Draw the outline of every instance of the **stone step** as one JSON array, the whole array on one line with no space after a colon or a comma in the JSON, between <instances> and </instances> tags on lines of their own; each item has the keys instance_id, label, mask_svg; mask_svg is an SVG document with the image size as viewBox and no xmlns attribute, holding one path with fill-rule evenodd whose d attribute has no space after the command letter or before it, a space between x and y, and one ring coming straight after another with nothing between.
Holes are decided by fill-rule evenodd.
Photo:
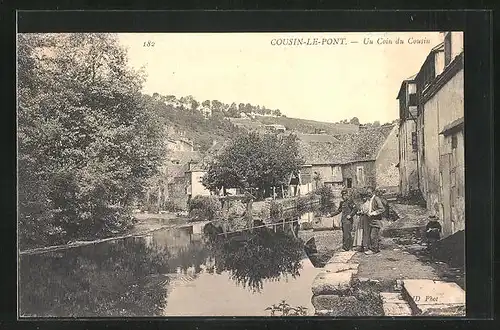
<instances>
[{"instance_id":1,"label":"stone step","mask_svg":"<svg viewBox=\"0 0 500 330\"><path fill-rule=\"evenodd\" d=\"M414 315L452 316L465 316L465 291L456 284L457 283L431 280L411 279L403 280L402 287L403 298L407 300Z\"/></svg>"},{"instance_id":2,"label":"stone step","mask_svg":"<svg viewBox=\"0 0 500 330\"><path fill-rule=\"evenodd\" d=\"M412 316L412 311L409 304L405 301L402 294L400 293L385 292L380 292L380 296L383 303L384 316Z\"/></svg>"},{"instance_id":3,"label":"stone step","mask_svg":"<svg viewBox=\"0 0 500 330\"><path fill-rule=\"evenodd\" d=\"M357 273L357 269L346 269L339 272L333 272L325 270L317 275L312 284L312 291L313 295L344 295L350 292L351 288L352 279L353 275Z\"/></svg>"},{"instance_id":4,"label":"stone step","mask_svg":"<svg viewBox=\"0 0 500 330\"><path fill-rule=\"evenodd\" d=\"M356 252L354 251L343 251L339 252L336 252L332 257L327 263L346 263L354 256Z\"/></svg>"}]
</instances>

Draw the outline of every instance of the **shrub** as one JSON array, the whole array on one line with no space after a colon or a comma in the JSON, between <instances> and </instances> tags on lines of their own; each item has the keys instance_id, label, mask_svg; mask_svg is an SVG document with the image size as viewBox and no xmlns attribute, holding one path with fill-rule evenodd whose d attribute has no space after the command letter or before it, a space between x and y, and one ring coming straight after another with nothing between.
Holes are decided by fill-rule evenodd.
<instances>
[{"instance_id":1,"label":"shrub","mask_svg":"<svg viewBox=\"0 0 500 330\"><path fill-rule=\"evenodd\" d=\"M270 207L269 203L262 203L261 209L257 212L257 217L263 220L264 221L268 220L270 217Z\"/></svg>"},{"instance_id":2,"label":"shrub","mask_svg":"<svg viewBox=\"0 0 500 330\"><path fill-rule=\"evenodd\" d=\"M326 214L331 212L334 210L335 206L333 199L334 197L333 192L330 188L326 186L322 186L322 187L318 189L316 193L320 196L319 210L322 214Z\"/></svg>"},{"instance_id":3,"label":"shrub","mask_svg":"<svg viewBox=\"0 0 500 330\"><path fill-rule=\"evenodd\" d=\"M304 230L308 230L313 229L313 223L309 222L305 222L301 224L301 229Z\"/></svg>"},{"instance_id":4,"label":"shrub","mask_svg":"<svg viewBox=\"0 0 500 330\"><path fill-rule=\"evenodd\" d=\"M164 207L166 211L177 212L182 211L184 210L173 201L171 200L167 200L165 203Z\"/></svg>"},{"instance_id":5,"label":"shrub","mask_svg":"<svg viewBox=\"0 0 500 330\"><path fill-rule=\"evenodd\" d=\"M273 200L270 204L270 217L273 222L279 222L283 220L284 215L283 206L281 203L274 201Z\"/></svg>"},{"instance_id":6,"label":"shrub","mask_svg":"<svg viewBox=\"0 0 500 330\"><path fill-rule=\"evenodd\" d=\"M189 216L191 219L191 221L210 220L210 221L218 219L221 217L222 209L221 204L217 196L196 196L190 200L188 204Z\"/></svg>"},{"instance_id":7,"label":"shrub","mask_svg":"<svg viewBox=\"0 0 500 330\"><path fill-rule=\"evenodd\" d=\"M244 229L247 227L247 223L245 217L246 210L246 206L240 201L235 201L231 203L231 204L226 214L223 215L223 220L226 225L226 229L231 232Z\"/></svg>"}]
</instances>

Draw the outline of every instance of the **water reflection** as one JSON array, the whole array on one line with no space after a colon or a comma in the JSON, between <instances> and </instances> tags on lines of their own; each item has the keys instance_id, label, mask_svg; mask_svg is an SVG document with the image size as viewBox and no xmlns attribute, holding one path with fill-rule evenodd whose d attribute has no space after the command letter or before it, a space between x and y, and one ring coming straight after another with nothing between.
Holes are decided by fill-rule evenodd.
<instances>
[{"instance_id":1,"label":"water reflection","mask_svg":"<svg viewBox=\"0 0 500 330\"><path fill-rule=\"evenodd\" d=\"M189 275L190 280L195 279L200 273L217 274L228 271L235 283L257 291L263 288L263 280L277 280L287 275L298 276L303 256L303 246L301 242L286 233L273 231L266 228L226 236L209 234L207 238L195 233L189 228L159 231L149 236L113 241L55 252L36 255L25 255L20 258L19 268L19 289L20 315L27 317L91 317L150 316L161 315L168 303L168 295L172 286L177 285L175 279L183 279L185 274ZM228 281L228 286L235 285Z\"/></svg>"},{"instance_id":2,"label":"water reflection","mask_svg":"<svg viewBox=\"0 0 500 330\"><path fill-rule=\"evenodd\" d=\"M294 278L299 275L299 271L301 268L301 260L304 254L303 246L302 242L294 238L288 233L280 231L275 232L267 228L260 228L251 232L247 231L230 235L228 238L223 235L212 236L208 244L215 262L215 270L219 274L225 271L229 271L233 280L238 284L256 291L260 291L263 287L263 280L273 281L290 275Z\"/></svg>"},{"instance_id":3,"label":"water reflection","mask_svg":"<svg viewBox=\"0 0 500 330\"><path fill-rule=\"evenodd\" d=\"M147 246L144 239L133 238L77 248L69 249L63 252L23 256L20 261L20 276L19 287L21 316L91 317L98 316L148 316L160 314L166 301L166 292L165 288L168 284L168 277L163 275L170 271L169 260L170 256L167 250Z\"/></svg>"}]
</instances>

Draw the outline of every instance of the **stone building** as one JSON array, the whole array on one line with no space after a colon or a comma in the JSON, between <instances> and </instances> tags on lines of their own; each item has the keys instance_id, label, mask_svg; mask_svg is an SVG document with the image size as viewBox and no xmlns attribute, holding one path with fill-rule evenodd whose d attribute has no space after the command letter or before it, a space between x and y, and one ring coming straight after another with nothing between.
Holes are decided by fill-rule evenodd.
<instances>
[{"instance_id":1,"label":"stone building","mask_svg":"<svg viewBox=\"0 0 500 330\"><path fill-rule=\"evenodd\" d=\"M399 130L398 134L399 144L399 163L398 163L400 182L399 183L399 191L402 196L406 196L419 189L419 182L417 166L418 166L417 151L417 134L416 130L417 118L417 107L415 74L402 82L397 98L399 101Z\"/></svg>"},{"instance_id":2,"label":"stone building","mask_svg":"<svg viewBox=\"0 0 500 330\"><path fill-rule=\"evenodd\" d=\"M437 213L442 222L444 236L450 235L465 228L464 197L464 180L463 119L464 115L463 72L463 34L459 32L444 32L443 37L443 42L431 50L415 78L417 97L417 125L416 129L418 145L417 158L419 182L419 188L426 201L428 210Z\"/></svg>"},{"instance_id":3,"label":"stone building","mask_svg":"<svg viewBox=\"0 0 500 330\"><path fill-rule=\"evenodd\" d=\"M397 190L399 177L397 165L398 161L398 154L397 125L387 125L379 127L363 130L353 134L347 134L313 139L309 136L299 136L299 150L305 162L302 170L310 173L313 190L323 185L329 186L339 197L340 190L345 188L372 186L391 191Z\"/></svg>"}]
</instances>

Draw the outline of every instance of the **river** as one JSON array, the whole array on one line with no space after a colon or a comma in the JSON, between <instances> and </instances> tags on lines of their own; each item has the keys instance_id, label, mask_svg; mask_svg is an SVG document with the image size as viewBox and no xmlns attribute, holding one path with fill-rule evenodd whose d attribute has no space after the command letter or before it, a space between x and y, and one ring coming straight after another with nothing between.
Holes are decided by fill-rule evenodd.
<instances>
[{"instance_id":1,"label":"river","mask_svg":"<svg viewBox=\"0 0 500 330\"><path fill-rule=\"evenodd\" d=\"M314 267L304 253L302 242L287 234L263 228L250 232L234 234L227 238L222 235L216 235L210 238L189 226L182 228L157 230L147 236L132 237L48 253L21 256L19 263L19 308L21 317L89 317L186 316L267 316L271 314L266 308L283 300L293 307L304 306L308 315L313 315L314 309L311 303L311 283L320 270Z\"/></svg>"}]
</instances>

